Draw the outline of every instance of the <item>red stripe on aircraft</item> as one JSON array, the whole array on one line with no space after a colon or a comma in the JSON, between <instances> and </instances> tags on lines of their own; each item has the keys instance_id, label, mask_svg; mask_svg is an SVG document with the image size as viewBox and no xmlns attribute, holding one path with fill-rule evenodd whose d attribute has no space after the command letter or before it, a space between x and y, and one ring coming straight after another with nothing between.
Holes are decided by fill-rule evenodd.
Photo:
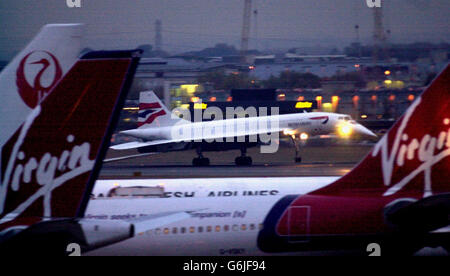
<instances>
[{"instance_id":1,"label":"red stripe on aircraft","mask_svg":"<svg viewBox=\"0 0 450 276\"><path fill-rule=\"evenodd\" d=\"M161 108L161 105L158 103L140 103L139 105L139 109L143 109L156 108Z\"/></svg>"},{"instance_id":2,"label":"red stripe on aircraft","mask_svg":"<svg viewBox=\"0 0 450 276\"><path fill-rule=\"evenodd\" d=\"M138 122L138 125L139 127L145 124L151 124L157 117L165 115L167 113L163 110L162 110L158 111L159 112L154 113L147 118L144 122Z\"/></svg>"}]
</instances>

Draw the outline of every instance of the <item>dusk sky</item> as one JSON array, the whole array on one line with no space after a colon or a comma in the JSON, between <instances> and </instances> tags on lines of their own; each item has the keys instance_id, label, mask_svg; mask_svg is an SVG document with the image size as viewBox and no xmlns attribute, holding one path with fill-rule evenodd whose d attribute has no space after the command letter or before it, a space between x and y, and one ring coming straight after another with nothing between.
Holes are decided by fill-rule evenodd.
<instances>
[{"instance_id":1,"label":"dusk sky","mask_svg":"<svg viewBox=\"0 0 450 276\"><path fill-rule=\"evenodd\" d=\"M203 49L221 42L231 44L239 48L244 4L244 0L82 0L82 8L68 8L65 0L0 0L0 59L9 59L23 47L45 23L83 23L87 24L85 46L95 49L107 49L134 48L141 44L154 44L155 30L155 20L159 18L162 22L163 50L173 53ZM257 24L257 33L254 28L255 19L251 20L252 25L250 48L266 49L300 47L336 47L341 49L355 40L355 23L360 26L361 41L365 44L372 42L373 22L372 10L366 6L366 0L253 0L252 10L258 9ZM390 42L401 43L422 41L437 42L450 42L450 0L391 0L383 2L384 22L385 28L391 30Z\"/></svg>"}]
</instances>

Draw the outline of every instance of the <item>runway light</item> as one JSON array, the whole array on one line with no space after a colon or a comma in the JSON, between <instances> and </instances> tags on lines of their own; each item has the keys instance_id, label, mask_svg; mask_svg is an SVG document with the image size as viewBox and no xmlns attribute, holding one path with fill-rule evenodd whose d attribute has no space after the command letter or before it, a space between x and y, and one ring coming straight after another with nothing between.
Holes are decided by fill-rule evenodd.
<instances>
[{"instance_id":1,"label":"runway light","mask_svg":"<svg viewBox=\"0 0 450 276\"><path fill-rule=\"evenodd\" d=\"M409 101L413 101L415 97L413 96L415 95L412 94L408 95L408 99Z\"/></svg>"},{"instance_id":2,"label":"runway light","mask_svg":"<svg viewBox=\"0 0 450 276\"><path fill-rule=\"evenodd\" d=\"M339 136L344 137L349 137L352 133L353 130L351 125L345 123L338 126L338 132Z\"/></svg>"},{"instance_id":3,"label":"runway light","mask_svg":"<svg viewBox=\"0 0 450 276\"><path fill-rule=\"evenodd\" d=\"M233 101L232 100L232 97L230 96L229 96L226 101L229 102Z\"/></svg>"},{"instance_id":4,"label":"runway light","mask_svg":"<svg viewBox=\"0 0 450 276\"><path fill-rule=\"evenodd\" d=\"M303 140L307 140L309 137L310 136L306 133L301 133L300 135L300 139Z\"/></svg>"},{"instance_id":5,"label":"runway light","mask_svg":"<svg viewBox=\"0 0 450 276\"><path fill-rule=\"evenodd\" d=\"M286 95L282 93L283 94L279 94L278 97L279 100L284 101L285 99L285 97Z\"/></svg>"},{"instance_id":6,"label":"runway light","mask_svg":"<svg viewBox=\"0 0 450 276\"><path fill-rule=\"evenodd\" d=\"M364 114L362 115L361 116L362 119L366 119L368 116Z\"/></svg>"},{"instance_id":7,"label":"runway light","mask_svg":"<svg viewBox=\"0 0 450 276\"><path fill-rule=\"evenodd\" d=\"M383 73L386 75L390 75L392 73L388 70L387 70Z\"/></svg>"},{"instance_id":8,"label":"runway light","mask_svg":"<svg viewBox=\"0 0 450 276\"><path fill-rule=\"evenodd\" d=\"M194 103L199 101L201 99L198 97L191 97L191 102L195 102Z\"/></svg>"},{"instance_id":9,"label":"runway light","mask_svg":"<svg viewBox=\"0 0 450 276\"><path fill-rule=\"evenodd\" d=\"M216 96L215 98L214 96L210 98L211 103L212 102L215 102L216 100Z\"/></svg>"}]
</instances>

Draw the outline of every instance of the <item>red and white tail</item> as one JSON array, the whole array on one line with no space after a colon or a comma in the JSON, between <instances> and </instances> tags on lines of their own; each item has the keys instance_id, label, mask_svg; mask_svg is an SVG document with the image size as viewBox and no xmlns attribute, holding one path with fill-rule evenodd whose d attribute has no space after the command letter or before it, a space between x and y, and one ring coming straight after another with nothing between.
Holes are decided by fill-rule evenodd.
<instances>
[{"instance_id":1,"label":"red and white tail","mask_svg":"<svg viewBox=\"0 0 450 276\"><path fill-rule=\"evenodd\" d=\"M167 108L156 95L153 91L145 91L140 93L139 103L138 126L139 129L154 127L173 126L182 119L176 116L173 116L171 111L167 109Z\"/></svg>"},{"instance_id":2,"label":"red and white tail","mask_svg":"<svg viewBox=\"0 0 450 276\"><path fill-rule=\"evenodd\" d=\"M31 110L37 106L50 92L74 64L77 60L81 49L81 45L83 25L79 24L50 24L44 26L34 38L3 70L0 75L0 85L2 92L2 99L0 103L0 123L1 127L0 136L0 144L3 144L17 129L25 120Z\"/></svg>"},{"instance_id":3,"label":"red and white tail","mask_svg":"<svg viewBox=\"0 0 450 276\"><path fill-rule=\"evenodd\" d=\"M18 225L29 225L43 220L78 217L83 215L103 158L109 145L109 140L134 74L140 54L140 51L118 51L114 52L91 52L80 58L64 77L54 86L45 98L34 106L24 121L1 146L0 224L0 231ZM7 93L17 93L13 90Z\"/></svg>"},{"instance_id":4,"label":"red and white tail","mask_svg":"<svg viewBox=\"0 0 450 276\"><path fill-rule=\"evenodd\" d=\"M436 194L450 192L450 64L444 70L431 84L411 105L405 113L379 142L363 161L354 169L336 182L311 194L349 195L360 196L406 197L421 198Z\"/></svg>"}]
</instances>

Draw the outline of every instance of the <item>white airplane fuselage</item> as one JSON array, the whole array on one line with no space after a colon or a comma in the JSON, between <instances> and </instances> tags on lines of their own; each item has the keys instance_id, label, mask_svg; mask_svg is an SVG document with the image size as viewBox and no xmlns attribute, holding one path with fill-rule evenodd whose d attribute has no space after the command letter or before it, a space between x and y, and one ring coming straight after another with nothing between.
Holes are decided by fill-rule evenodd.
<instances>
[{"instance_id":1,"label":"white airplane fuselage","mask_svg":"<svg viewBox=\"0 0 450 276\"><path fill-rule=\"evenodd\" d=\"M191 123L186 121L179 123L174 126L166 126L142 128L124 131L122 133L147 141L160 140L183 140L190 141L210 139L219 142L221 138L247 136L267 132L283 132L288 135L298 135L304 133L311 136L323 135L337 133L340 125L345 122L352 123L354 131L362 134L373 135L361 125L351 120L350 116L342 114L321 112L315 112L311 113L299 113L257 117L238 118L223 120L217 120ZM229 140L222 140L224 142Z\"/></svg>"},{"instance_id":2,"label":"white airplane fuselage","mask_svg":"<svg viewBox=\"0 0 450 276\"><path fill-rule=\"evenodd\" d=\"M305 194L325 186L334 181L339 177L288 177L284 178L236 178L192 179L181 181L177 179L113 180L98 180L93 193L93 198L90 202L86 211L86 218L97 219L132 219L143 216L166 212L176 212L182 210L191 210L190 218L169 224L161 228L141 233L131 239L90 252L89 255L261 255L267 254L259 249L257 245L257 237L263 222L270 210L282 197L292 194ZM107 196L115 188L134 187L145 187L162 188L161 198L148 198L136 196Z\"/></svg>"}]
</instances>

